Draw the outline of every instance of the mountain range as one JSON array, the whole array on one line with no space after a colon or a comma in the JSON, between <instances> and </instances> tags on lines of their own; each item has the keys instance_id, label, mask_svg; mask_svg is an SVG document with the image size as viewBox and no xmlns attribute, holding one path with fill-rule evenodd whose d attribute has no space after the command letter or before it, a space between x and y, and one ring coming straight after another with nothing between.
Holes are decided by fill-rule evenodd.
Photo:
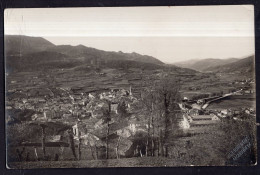
<instances>
[{"instance_id":1,"label":"mountain range","mask_svg":"<svg viewBox=\"0 0 260 175\"><path fill-rule=\"evenodd\" d=\"M169 68L173 71L178 72L193 73L197 71L206 72L228 72L243 71L252 72L254 64L254 55L243 59L232 58L228 59L211 59L190 60L173 64L166 64L159 60L151 56L138 54L134 52L130 53L107 51L100 50L82 45L73 46L69 45L56 45L41 37L35 37L16 35L5 35L5 58L7 71L29 71L56 68L73 68L77 67L82 68L91 66L96 67L123 68L127 68L154 69Z\"/></svg>"},{"instance_id":2,"label":"mountain range","mask_svg":"<svg viewBox=\"0 0 260 175\"><path fill-rule=\"evenodd\" d=\"M174 65L185 68L187 68L195 70L202 72L223 72L227 73L240 72L253 72L254 70L254 55L252 55L247 57L238 59L238 58L218 59L209 58L207 59L196 59L185 61L174 63Z\"/></svg>"},{"instance_id":3,"label":"mountain range","mask_svg":"<svg viewBox=\"0 0 260 175\"><path fill-rule=\"evenodd\" d=\"M68 45L55 45L47 40L41 37L34 37L14 35L5 35L5 46L6 68L10 70L14 70L17 71L27 69L27 70L44 68L67 67L71 67L80 66L83 64L104 66L105 65L124 67L126 66L152 68L159 68L166 65L164 63L157 59L153 57L136 53L110 52L88 47L81 45L74 46ZM176 67L175 65L170 67Z\"/></svg>"}]
</instances>

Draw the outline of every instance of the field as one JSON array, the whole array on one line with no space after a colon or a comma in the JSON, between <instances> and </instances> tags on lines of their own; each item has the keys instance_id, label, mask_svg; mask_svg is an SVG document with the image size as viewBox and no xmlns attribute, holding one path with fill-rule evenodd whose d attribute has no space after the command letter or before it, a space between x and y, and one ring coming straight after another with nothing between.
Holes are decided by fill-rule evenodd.
<instances>
[{"instance_id":1,"label":"field","mask_svg":"<svg viewBox=\"0 0 260 175\"><path fill-rule=\"evenodd\" d=\"M23 90L33 88L43 88L58 87L67 89L68 88L73 88L78 89L79 92L97 91L112 88L122 88L129 89L130 85L133 89L139 89L142 85L141 83L143 79L145 79L147 75L151 75L153 71L146 70L142 75L137 72L129 70L127 73L125 70L113 69L103 69L99 72L86 70L82 71L82 70L63 69L61 70L57 70L49 72L21 72L9 75L7 78L7 89L10 90L15 89L19 89Z\"/></svg>"},{"instance_id":2,"label":"field","mask_svg":"<svg viewBox=\"0 0 260 175\"><path fill-rule=\"evenodd\" d=\"M161 75L167 74L170 77L179 79L181 86L181 93L182 97L187 96L185 97L191 98L200 94L204 94L221 93L219 92L227 93L236 87L230 85L230 82L235 78L234 75L225 76L214 75L216 74L200 73L198 72L191 75L189 74L178 75L171 73L170 74L166 71L158 69L159 70L151 70L131 69L127 70L121 69L115 69L107 68L101 70L97 72L93 70L85 69L81 70L75 69L63 69L53 70L50 72L44 72L40 71L36 72L22 72L11 74L7 77L7 90L20 89L41 88L58 87L67 89L68 88L73 88L78 89L79 92L102 91L111 88L122 88L127 89L131 86L134 93L140 90L144 86L144 82L153 81L155 82L161 79Z\"/></svg>"},{"instance_id":3,"label":"field","mask_svg":"<svg viewBox=\"0 0 260 175\"><path fill-rule=\"evenodd\" d=\"M215 109L220 110L230 108L228 109L233 109L250 108L254 108L256 107L256 103L255 98L253 98L246 96L234 96L226 99L220 100L216 102L211 103L208 107L207 109Z\"/></svg>"}]
</instances>

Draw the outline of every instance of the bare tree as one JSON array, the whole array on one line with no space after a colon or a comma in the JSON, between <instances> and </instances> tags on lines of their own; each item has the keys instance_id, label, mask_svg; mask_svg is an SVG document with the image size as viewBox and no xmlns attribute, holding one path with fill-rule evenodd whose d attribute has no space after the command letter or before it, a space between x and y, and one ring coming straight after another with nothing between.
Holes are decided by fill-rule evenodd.
<instances>
[{"instance_id":1,"label":"bare tree","mask_svg":"<svg viewBox=\"0 0 260 175\"><path fill-rule=\"evenodd\" d=\"M98 159L98 148L96 144L96 142L94 146L95 146L96 159Z\"/></svg>"},{"instance_id":2,"label":"bare tree","mask_svg":"<svg viewBox=\"0 0 260 175\"><path fill-rule=\"evenodd\" d=\"M34 147L34 149L36 160L39 160L37 151L37 147Z\"/></svg>"},{"instance_id":3,"label":"bare tree","mask_svg":"<svg viewBox=\"0 0 260 175\"><path fill-rule=\"evenodd\" d=\"M75 146L73 131L72 127L69 125L63 125L63 127L59 130L57 132L58 135L59 133L63 132L67 135L69 144L70 147L75 160L77 160L77 158ZM61 148L62 153L65 153L63 152L64 148Z\"/></svg>"},{"instance_id":4,"label":"bare tree","mask_svg":"<svg viewBox=\"0 0 260 175\"><path fill-rule=\"evenodd\" d=\"M118 139L116 149L116 156L118 160L120 158L119 149L120 142L121 138L121 136L119 136Z\"/></svg>"},{"instance_id":5,"label":"bare tree","mask_svg":"<svg viewBox=\"0 0 260 175\"><path fill-rule=\"evenodd\" d=\"M42 149L44 158L46 157L46 145L45 147L46 139L46 132L47 124L46 124L42 122L32 122L34 123L30 123L30 125L34 125L39 126L41 127L42 135L41 133L42 136L41 141L42 145Z\"/></svg>"},{"instance_id":6,"label":"bare tree","mask_svg":"<svg viewBox=\"0 0 260 175\"><path fill-rule=\"evenodd\" d=\"M89 143L89 145L91 152L92 158L95 159L94 151L91 145Z\"/></svg>"},{"instance_id":7,"label":"bare tree","mask_svg":"<svg viewBox=\"0 0 260 175\"><path fill-rule=\"evenodd\" d=\"M42 132L42 147L44 158L46 155L46 145L45 147L46 139L46 133L45 129L47 126L43 124L39 125L41 126Z\"/></svg>"},{"instance_id":8,"label":"bare tree","mask_svg":"<svg viewBox=\"0 0 260 175\"><path fill-rule=\"evenodd\" d=\"M149 87L150 88L145 88L142 93L142 98L143 110L144 110L147 117L147 126L146 149L146 156L154 156L155 154L155 141L157 140L155 136L155 133L157 133L157 137L162 138L160 135L160 129L162 128L161 117L164 110L163 109L161 94L159 92L159 88L160 86L148 81L149 82L145 82L145 87ZM162 139L158 139L158 152L158 156L160 151L161 152L160 147Z\"/></svg>"},{"instance_id":9,"label":"bare tree","mask_svg":"<svg viewBox=\"0 0 260 175\"><path fill-rule=\"evenodd\" d=\"M79 138L81 137L81 133L79 130L78 139L79 137L78 149L78 160L81 160L81 148L82 142L82 138Z\"/></svg>"},{"instance_id":10,"label":"bare tree","mask_svg":"<svg viewBox=\"0 0 260 175\"><path fill-rule=\"evenodd\" d=\"M76 152L75 147L74 138L73 134L72 129L69 129L68 131L69 143L71 144L69 144L73 154L75 160L77 160Z\"/></svg>"},{"instance_id":11,"label":"bare tree","mask_svg":"<svg viewBox=\"0 0 260 175\"><path fill-rule=\"evenodd\" d=\"M19 161L22 161L23 159L23 154L25 150L25 147L22 147L24 148L20 151L19 149L16 149L16 152L18 156Z\"/></svg>"},{"instance_id":12,"label":"bare tree","mask_svg":"<svg viewBox=\"0 0 260 175\"><path fill-rule=\"evenodd\" d=\"M151 94L152 90L147 88L143 90L141 97L141 99L143 107L143 111L147 117L147 132L145 148L145 155L147 158L148 154L150 137L150 133L151 127L150 129L151 123L151 112L152 114L151 107L151 102L152 104L151 96L152 96Z\"/></svg>"},{"instance_id":13,"label":"bare tree","mask_svg":"<svg viewBox=\"0 0 260 175\"><path fill-rule=\"evenodd\" d=\"M163 156L167 157L168 155L168 144L171 133L171 125L173 124L172 121L176 121L177 120L172 120L171 117L174 117L176 106L177 103L180 98L179 92L180 86L178 80L176 80L169 78L166 77L161 80L157 87L158 88L158 92L160 96L162 103L162 107L164 111L164 131L162 143L163 147Z\"/></svg>"},{"instance_id":14,"label":"bare tree","mask_svg":"<svg viewBox=\"0 0 260 175\"><path fill-rule=\"evenodd\" d=\"M110 125L111 115L110 117L111 113L111 101L107 100L106 101L108 105L108 110L106 110L104 111L105 117L106 115L105 121L107 125L106 136L106 159L109 159L109 140L108 136L109 138Z\"/></svg>"}]
</instances>

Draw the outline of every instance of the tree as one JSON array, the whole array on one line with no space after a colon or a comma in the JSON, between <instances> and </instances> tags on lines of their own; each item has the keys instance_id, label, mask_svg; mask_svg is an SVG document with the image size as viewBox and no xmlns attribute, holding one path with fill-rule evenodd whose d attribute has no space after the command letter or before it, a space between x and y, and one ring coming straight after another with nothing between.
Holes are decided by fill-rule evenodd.
<instances>
[{"instance_id":1,"label":"tree","mask_svg":"<svg viewBox=\"0 0 260 175\"><path fill-rule=\"evenodd\" d=\"M155 145L155 116L156 114L155 107L158 103L157 99L158 97L156 92L154 88L153 86L148 92L145 98L146 104L147 109L148 107L148 119L147 123L148 129L147 135L146 150L146 156L148 156L149 145L151 148L151 156L154 156L155 149L154 151Z\"/></svg>"},{"instance_id":2,"label":"tree","mask_svg":"<svg viewBox=\"0 0 260 175\"><path fill-rule=\"evenodd\" d=\"M145 153L146 151L145 155L148 156L149 154L150 146L151 148L151 154L153 157L154 153L154 125L154 115L155 91L154 86L152 86L148 83L150 82L143 82L147 84L142 85L150 88L146 88L141 92L141 96L142 106L143 111L147 117L147 130L146 143L145 148L146 146ZM152 125L152 129L151 127Z\"/></svg>"},{"instance_id":3,"label":"tree","mask_svg":"<svg viewBox=\"0 0 260 175\"><path fill-rule=\"evenodd\" d=\"M106 100L106 101L108 105L108 109L104 109L104 113L103 111L105 118L105 123L107 124L106 137L106 159L109 159L109 137L108 139L109 135L110 128L111 112L111 102L110 100Z\"/></svg>"},{"instance_id":4,"label":"tree","mask_svg":"<svg viewBox=\"0 0 260 175\"><path fill-rule=\"evenodd\" d=\"M117 141L116 150L116 156L118 160L120 158L119 149L120 142L121 138L121 136L119 136Z\"/></svg>"},{"instance_id":5,"label":"tree","mask_svg":"<svg viewBox=\"0 0 260 175\"><path fill-rule=\"evenodd\" d=\"M46 133L45 129L47 126L43 124L39 125L41 126L42 132L42 148L44 157L46 157L46 145L45 147L46 139Z\"/></svg>"},{"instance_id":6,"label":"tree","mask_svg":"<svg viewBox=\"0 0 260 175\"><path fill-rule=\"evenodd\" d=\"M42 140L42 148L44 159L46 156L46 145L45 147L46 139L46 129L48 125L46 124L48 123L38 122L34 122L29 124L32 125L40 126L42 135L41 142Z\"/></svg>"},{"instance_id":7,"label":"tree","mask_svg":"<svg viewBox=\"0 0 260 175\"><path fill-rule=\"evenodd\" d=\"M120 116L125 117L127 113L127 107L125 101L123 101L119 103L118 108L118 112L122 115Z\"/></svg>"},{"instance_id":8,"label":"tree","mask_svg":"<svg viewBox=\"0 0 260 175\"><path fill-rule=\"evenodd\" d=\"M146 81L143 86L146 87L142 92L141 98L142 104L142 108L145 114L147 123L146 150L146 156L150 155L153 156L155 155L155 144L156 140L155 135L157 132L158 140L158 155L167 156L167 150L168 150L167 146L171 134L170 133L173 128L173 125L177 122L175 112L176 114L176 109L177 103L180 99L179 91L180 87L178 81L166 77L162 77L162 78L159 82L155 83L151 81Z\"/></svg>"},{"instance_id":9,"label":"tree","mask_svg":"<svg viewBox=\"0 0 260 175\"><path fill-rule=\"evenodd\" d=\"M23 154L25 151L25 147L22 147L24 148L20 151L19 149L16 149L16 152L18 156L18 160L21 161L23 160Z\"/></svg>"},{"instance_id":10,"label":"tree","mask_svg":"<svg viewBox=\"0 0 260 175\"><path fill-rule=\"evenodd\" d=\"M74 138L72 129L68 129L67 131L69 139L69 144L73 154L75 160L77 160L76 152L75 147Z\"/></svg>"},{"instance_id":11,"label":"tree","mask_svg":"<svg viewBox=\"0 0 260 175\"><path fill-rule=\"evenodd\" d=\"M78 139L79 137L78 150L78 160L81 160L81 150L82 142L81 133L79 130Z\"/></svg>"},{"instance_id":12,"label":"tree","mask_svg":"<svg viewBox=\"0 0 260 175\"><path fill-rule=\"evenodd\" d=\"M171 125L174 124L176 124L176 112L175 112L177 105L177 103L180 99L179 89L180 89L179 81L166 77L164 78L163 78L157 86L157 88L162 104L161 106L164 111L164 131L162 143L163 147L163 156L167 157L168 153L168 144L170 136L171 129Z\"/></svg>"},{"instance_id":13,"label":"tree","mask_svg":"<svg viewBox=\"0 0 260 175\"><path fill-rule=\"evenodd\" d=\"M69 125L64 125L63 123L63 127L57 131L57 135L58 134L60 133L63 132L67 135L69 144L70 147L75 160L77 160L77 158L75 146L73 131L72 127ZM62 154L63 152L63 148L61 148Z\"/></svg>"}]
</instances>

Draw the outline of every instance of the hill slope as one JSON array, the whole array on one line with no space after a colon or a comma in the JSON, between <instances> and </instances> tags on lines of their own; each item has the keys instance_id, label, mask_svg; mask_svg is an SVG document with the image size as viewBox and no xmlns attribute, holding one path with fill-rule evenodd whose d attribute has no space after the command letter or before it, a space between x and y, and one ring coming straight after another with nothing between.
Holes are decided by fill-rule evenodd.
<instances>
[{"instance_id":1,"label":"hill slope","mask_svg":"<svg viewBox=\"0 0 260 175\"><path fill-rule=\"evenodd\" d=\"M134 53L112 52L100 50L93 48L88 47L81 45L74 46L68 45L58 45L60 46L56 46L48 48L47 50L52 52L56 52L71 56L76 58L88 60L95 59L106 60L110 61L111 60L129 60L141 62L146 63L158 64L160 65L165 64L159 60L155 58L150 56L142 55L135 53Z\"/></svg>"},{"instance_id":2,"label":"hill slope","mask_svg":"<svg viewBox=\"0 0 260 175\"><path fill-rule=\"evenodd\" d=\"M54 44L45 39L41 37L33 37L18 35L5 35L5 51L6 55L24 55L26 54L38 52L46 50L47 48L55 46Z\"/></svg>"},{"instance_id":3,"label":"hill slope","mask_svg":"<svg viewBox=\"0 0 260 175\"><path fill-rule=\"evenodd\" d=\"M18 35L5 35L5 51L6 55L10 56L19 55L26 55L32 53L40 52L44 51L61 53L62 54L76 58L80 58L91 59L96 58L100 59L115 60L129 60L148 63L159 64L165 64L157 59L153 57L145 55L141 55L135 52L131 53L115 52L109 52L88 47L81 45L74 46L68 45L59 45L57 46L45 39L41 37L34 37Z\"/></svg>"},{"instance_id":4,"label":"hill slope","mask_svg":"<svg viewBox=\"0 0 260 175\"><path fill-rule=\"evenodd\" d=\"M183 61L172 63L174 65L185 68L191 68L193 64L194 64L199 61L201 60L199 59L191 59L189 60Z\"/></svg>"},{"instance_id":5,"label":"hill slope","mask_svg":"<svg viewBox=\"0 0 260 175\"><path fill-rule=\"evenodd\" d=\"M43 52L38 52L29 54L21 55L23 56L14 55L6 56L6 70L7 72L20 71L29 71L42 70L50 68L62 68L74 66L76 65L74 60L63 54L54 52L42 51Z\"/></svg>"},{"instance_id":6,"label":"hill slope","mask_svg":"<svg viewBox=\"0 0 260 175\"><path fill-rule=\"evenodd\" d=\"M209 70L209 68L217 66L219 66L235 62L239 60L239 59L234 58L226 59L216 59L210 58L208 59L192 60L176 63L174 64L181 67L193 69L199 71L205 71Z\"/></svg>"},{"instance_id":7,"label":"hill slope","mask_svg":"<svg viewBox=\"0 0 260 175\"><path fill-rule=\"evenodd\" d=\"M247 57L243 59L239 60L235 62L220 66L209 67L209 68L205 70L216 72L234 73L250 73L254 72L254 55L251 56Z\"/></svg>"}]
</instances>

